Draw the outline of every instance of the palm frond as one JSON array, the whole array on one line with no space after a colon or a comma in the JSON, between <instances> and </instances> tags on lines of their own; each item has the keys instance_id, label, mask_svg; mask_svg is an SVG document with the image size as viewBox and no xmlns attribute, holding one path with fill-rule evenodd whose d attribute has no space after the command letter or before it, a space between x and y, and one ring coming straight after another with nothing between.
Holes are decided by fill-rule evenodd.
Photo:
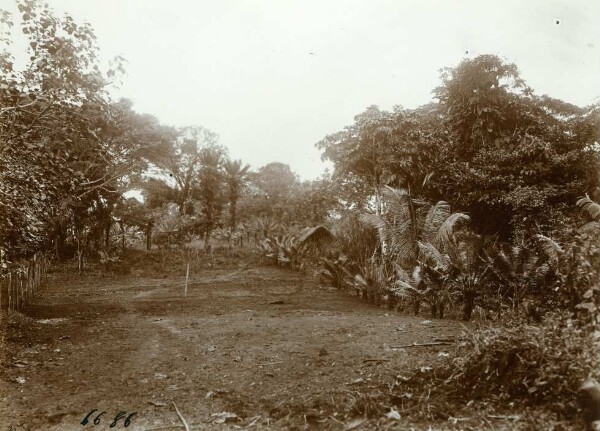
<instances>
[{"instance_id":1,"label":"palm frond","mask_svg":"<svg viewBox=\"0 0 600 431\"><path fill-rule=\"evenodd\" d=\"M600 221L600 205L592 200L587 196L586 196L579 199L575 204L588 214L591 219L597 222Z\"/></svg>"},{"instance_id":2,"label":"palm frond","mask_svg":"<svg viewBox=\"0 0 600 431\"><path fill-rule=\"evenodd\" d=\"M399 280L407 281L411 279L411 278L407 272L401 267L399 265L395 265L395 270L398 281Z\"/></svg>"},{"instance_id":3,"label":"palm frond","mask_svg":"<svg viewBox=\"0 0 600 431\"><path fill-rule=\"evenodd\" d=\"M451 214L450 205L444 201L440 201L429 208L423 225L423 229L422 233L423 239L429 242L434 242L440 228Z\"/></svg>"},{"instance_id":4,"label":"palm frond","mask_svg":"<svg viewBox=\"0 0 600 431\"><path fill-rule=\"evenodd\" d=\"M419 241L418 244L421 256L421 260L424 262L431 260L437 267L446 268L448 265L448 258L443 255L434 245L430 243L426 243Z\"/></svg>"},{"instance_id":5,"label":"palm frond","mask_svg":"<svg viewBox=\"0 0 600 431\"><path fill-rule=\"evenodd\" d=\"M542 250L550 260L557 260L564 251L560 245L550 238L539 234L535 236L539 240Z\"/></svg>"},{"instance_id":6,"label":"palm frond","mask_svg":"<svg viewBox=\"0 0 600 431\"><path fill-rule=\"evenodd\" d=\"M491 259L494 271L502 280L506 280L511 278L515 271L514 263L510 256L504 251L500 251Z\"/></svg>"},{"instance_id":7,"label":"palm frond","mask_svg":"<svg viewBox=\"0 0 600 431\"><path fill-rule=\"evenodd\" d=\"M421 277L421 273L422 269L420 265L416 265L413 270L412 277L412 278L414 285L418 287L421 283L422 279Z\"/></svg>"},{"instance_id":8,"label":"palm frond","mask_svg":"<svg viewBox=\"0 0 600 431\"><path fill-rule=\"evenodd\" d=\"M581 234L590 234L597 233L600 229L600 222L596 221L591 221L587 223L586 223L577 229L577 232Z\"/></svg>"},{"instance_id":9,"label":"palm frond","mask_svg":"<svg viewBox=\"0 0 600 431\"><path fill-rule=\"evenodd\" d=\"M447 245L451 243L455 228L458 224L462 222L466 222L470 221L470 217L464 213L453 213L446 218L439 228L433 244L440 246Z\"/></svg>"},{"instance_id":10,"label":"palm frond","mask_svg":"<svg viewBox=\"0 0 600 431\"><path fill-rule=\"evenodd\" d=\"M394 188L387 186L382 190L387 200L387 204L389 209L395 214L404 214L407 209L406 207L410 196L407 190L398 188Z\"/></svg>"},{"instance_id":11,"label":"palm frond","mask_svg":"<svg viewBox=\"0 0 600 431\"><path fill-rule=\"evenodd\" d=\"M389 223L382 217L378 215L369 213L359 214L359 220L364 224L372 228L380 230L384 230L389 227Z\"/></svg>"},{"instance_id":12,"label":"palm frond","mask_svg":"<svg viewBox=\"0 0 600 431\"><path fill-rule=\"evenodd\" d=\"M354 278L355 284L355 286L361 289L365 289L369 287L369 282L360 274L356 274Z\"/></svg>"},{"instance_id":13,"label":"palm frond","mask_svg":"<svg viewBox=\"0 0 600 431\"><path fill-rule=\"evenodd\" d=\"M407 293L409 292L414 293L419 293L418 289L417 289L413 286L405 281L397 280L394 285L394 287L391 287L389 290L398 295L403 296Z\"/></svg>"}]
</instances>

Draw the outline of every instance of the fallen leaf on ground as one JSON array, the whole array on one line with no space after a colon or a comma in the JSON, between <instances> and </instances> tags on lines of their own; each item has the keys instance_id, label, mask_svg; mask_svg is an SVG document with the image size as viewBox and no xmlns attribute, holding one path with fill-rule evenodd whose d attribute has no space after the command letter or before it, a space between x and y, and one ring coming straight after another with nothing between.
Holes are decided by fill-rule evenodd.
<instances>
[{"instance_id":1,"label":"fallen leaf on ground","mask_svg":"<svg viewBox=\"0 0 600 431\"><path fill-rule=\"evenodd\" d=\"M166 403L161 401L149 401L149 404L159 407L167 405L166 404Z\"/></svg>"},{"instance_id":2,"label":"fallen leaf on ground","mask_svg":"<svg viewBox=\"0 0 600 431\"><path fill-rule=\"evenodd\" d=\"M210 415L217 418L212 422L219 424L225 423L226 421L234 419L237 419L238 417L235 413L227 412L220 412L222 413L217 413Z\"/></svg>"},{"instance_id":3,"label":"fallen leaf on ground","mask_svg":"<svg viewBox=\"0 0 600 431\"><path fill-rule=\"evenodd\" d=\"M343 430L346 431L350 431L355 429L362 425L365 421L364 419L357 419L352 421L347 424L345 424Z\"/></svg>"},{"instance_id":4,"label":"fallen leaf on ground","mask_svg":"<svg viewBox=\"0 0 600 431\"><path fill-rule=\"evenodd\" d=\"M386 416L391 419L398 420L402 419L401 418L401 417L398 411L397 411L393 408L391 408L390 412L388 412Z\"/></svg>"},{"instance_id":5,"label":"fallen leaf on ground","mask_svg":"<svg viewBox=\"0 0 600 431\"><path fill-rule=\"evenodd\" d=\"M261 415L258 415L252 418L251 417L251 421L246 427L248 428L254 426L258 421L261 417Z\"/></svg>"}]
</instances>

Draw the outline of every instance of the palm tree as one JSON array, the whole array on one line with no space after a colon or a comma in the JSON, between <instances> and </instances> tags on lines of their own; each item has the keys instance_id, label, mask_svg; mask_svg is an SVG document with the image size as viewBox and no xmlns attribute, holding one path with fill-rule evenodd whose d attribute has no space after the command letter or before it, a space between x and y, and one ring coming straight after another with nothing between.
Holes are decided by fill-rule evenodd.
<instances>
[{"instance_id":1,"label":"palm tree","mask_svg":"<svg viewBox=\"0 0 600 431\"><path fill-rule=\"evenodd\" d=\"M225 181L228 187L228 192L230 219L230 227L232 232L236 227L236 219L237 203L240 191L243 187L245 185L250 167L249 165L242 165L241 160L227 160L223 166L225 177Z\"/></svg>"},{"instance_id":2,"label":"palm tree","mask_svg":"<svg viewBox=\"0 0 600 431\"><path fill-rule=\"evenodd\" d=\"M408 190L386 187L383 191L386 198L386 211L384 215L364 214L359 217L363 223L377 229L381 246L381 254L385 265L390 263L395 267L396 282L391 291L395 296L410 296L417 314L421 300L429 302L434 316L438 313L442 317L445 303L449 301L449 291L445 286L452 266L447 253L456 247L454 235L454 231L459 223L469 221L469 217L463 213L452 213L448 203L441 201L434 205L412 198ZM409 276L407 271L412 271L413 275Z\"/></svg>"},{"instance_id":3,"label":"palm tree","mask_svg":"<svg viewBox=\"0 0 600 431\"><path fill-rule=\"evenodd\" d=\"M435 318L436 311L443 317L444 305L449 302L453 302L456 296L462 304L463 320L470 320L475 306L476 299L483 293L482 289L492 270L492 264L490 259L484 259L485 254L485 242L483 238L470 232L461 232L460 238L452 237L443 248L430 242L418 242L420 252L419 263L422 273L422 277L429 293L430 301L432 308L432 314Z\"/></svg>"},{"instance_id":4,"label":"palm tree","mask_svg":"<svg viewBox=\"0 0 600 431\"><path fill-rule=\"evenodd\" d=\"M202 206L202 213L204 217L205 229L205 251L209 250L210 246L209 242L212 232L215 227L222 210L223 201L221 192L222 190L221 186L223 181L221 169L223 162L223 156L224 150L222 147L214 146L201 149L200 154L201 167L199 174L199 195Z\"/></svg>"},{"instance_id":5,"label":"palm tree","mask_svg":"<svg viewBox=\"0 0 600 431\"><path fill-rule=\"evenodd\" d=\"M494 279L501 288L499 292L502 297L510 301L514 309L518 311L522 308L526 308L528 296L543 294L543 288L547 281L551 270L547 259L540 255L535 247L523 243L510 246L500 244L493 248L486 256L487 261L491 264L491 268ZM543 248L543 240L539 240Z\"/></svg>"},{"instance_id":6,"label":"palm tree","mask_svg":"<svg viewBox=\"0 0 600 431\"><path fill-rule=\"evenodd\" d=\"M452 239L454 228L461 222L470 220L469 216L463 213L452 213L448 203L441 201L428 208L426 203L412 198L407 190L387 187L383 190L386 199L387 213L383 215L369 214L362 214L360 218L362 222L378 230L383 255L405 268L411 269L416 265L419 252L418 242L429 243L443 251Z\"/></svg>"},{"instance_id":7,"label":"palm tree","mask_svg":"<svg viewBox=\"0 0 600 431\"><path fill-rule=\"evenodd\" d=\"M252 223L252 228L255 234L255 238L257 237L268 238L271 234L282 230L281 228L282 226L275 221L272 217L268 216L262 216L258 217L255 217Z\"/></svg>"},{"instance_id":8,"label":"palm tree","mask_svg":"<svg viewBox=\"0 0 600 431\"><path fill-rule=\"evenodd\" d=\"M575 204L585 213L586 217L589 221L579 228L579 233L583 233L587 232L589 233L600 230L600 205L592 200L586 195L586 196L579 199Z\"/></svg>"}]
</instances>

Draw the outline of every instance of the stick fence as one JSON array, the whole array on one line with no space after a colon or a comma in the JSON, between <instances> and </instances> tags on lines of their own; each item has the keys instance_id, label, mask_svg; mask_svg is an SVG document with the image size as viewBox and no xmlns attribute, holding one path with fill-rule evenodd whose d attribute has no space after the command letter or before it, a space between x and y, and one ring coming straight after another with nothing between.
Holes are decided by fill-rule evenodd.
<instances>
[{"instance_id":1,"label":"stick fence","mask_svg":"<svg viewBox=\"0 0 600 431\"><path fill-rule=\"evenodd\" d=\"M26 263L12 266L5 272L0 272L0 310L21 310L29 303L33 301L38 291L42 288L45 281L48 267L48 260L43 254L36 254L33 258Z\"/></svg>"}]
</instances>

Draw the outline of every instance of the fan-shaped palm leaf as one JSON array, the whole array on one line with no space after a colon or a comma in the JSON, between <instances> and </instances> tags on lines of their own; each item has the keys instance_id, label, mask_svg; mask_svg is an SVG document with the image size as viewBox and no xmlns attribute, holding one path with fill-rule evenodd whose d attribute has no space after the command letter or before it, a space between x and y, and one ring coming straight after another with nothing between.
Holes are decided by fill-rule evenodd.
<instances>
[{"instance_id":1,"label":"fan-shaped palm leaf","mask_svg":"<svg viewBox=\"0 0 600 431\"><path fill-rule=\"evenodd\" d=\"M540 241L541 249L550 260L557 261L564 252L561 246L550 238L539 234L535 237Z\"/></svg>"},{"instance_id":2,"label":"fan-shaped palm leaf","mask_svg":"<svg viewBox=\"0 0 600 431\"><path fill-rule=\"evenodd\" d=\"M438 203L430 207L427 213L422 229L422 237L425 241L433 243L434 242L440 228L446 220L451 215L450 206L447 202L439 201Z\"/></svg>"},{"instance_id":3,"label":"fan-shaped palm leaf","mask_svg":"<svg viewBox=\"0 0 600 431\"><path fill-rule=\"evenodd\" d=\"M597 222L600 221L600 205L592 200L587 196L586 196L579 199L575 204L588 214L591 219Z\"/></svg>"},{"instance_id":4,"label":"fan-shaped palm leaf","mask_svg":"<svg viewBox=\"0 0 600 431\"><path fill-rule=\"evenodd\" d=\"M434 244L442 247L446 246L450 244L452 240L455 228L460 222L466 222L470 221L470 217L463 213L453 213L448 216L443 222L439 228L437 233L435 237Z\"/></svg>"},{"instance_id":5,"label":"fan-shaped palm leaf","mask_svg":"<svg viewBox=\"0 0 600 431\"><path fill-rule=\"evenodd\" d=\"M577 232L581 234L592 234L597 233L600 229L600 222L596 221L591 221L587 223L578 228Z\"/></svg>"},{"instance_id":6,"label":"fan-shaped palm leaf","mask_svg":"<svg viewBox=\"0 0 600 431\"><path fill-rule=\"evenodd\" d=\"M378 215L374 214L367 213L365 214L360 214L359 219L361 222L369 226L378 230L383 231L390 229L390 224L382 217Z\"/></svg>"},{"instance_id":7,"label":"fan-shaped palm leaf","mask_svg":"<svg viewBox=\"0 0 600 431\"><path fill-rule=\"evenodd\" d=\"M447 269L449 265L449 260L448 256L443 255L434 245L430 243L426 243L419 241L418 245L421 256L421 260L426 263L429 260L434 263L435 266L443 269Z\"/></svg>"}]
</instances>

